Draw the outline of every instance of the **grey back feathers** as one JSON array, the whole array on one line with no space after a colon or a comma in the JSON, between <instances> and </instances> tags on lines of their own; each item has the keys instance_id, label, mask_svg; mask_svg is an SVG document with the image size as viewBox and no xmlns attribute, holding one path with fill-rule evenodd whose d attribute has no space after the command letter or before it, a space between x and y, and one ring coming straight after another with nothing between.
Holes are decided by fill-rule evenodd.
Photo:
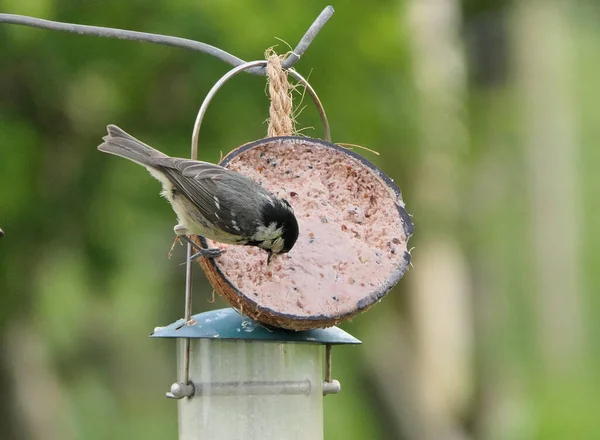
<instances>
[{"instance_id":1,"label":"grey back feathers","mask_svg":"<svg viewBox=\"0 0 600 440\"><path fill-rule=\"evenodd\" d=\"M203 217L220 229L235 235L248 235L257 227L257 223L260 219L260 201L274 198L259 185L250 179L239 174L212 164L183 159L171 158L170 166L164 166L160 169L166 174L176 189L189 198L197 208Z\"/></svg>"},{"instance_id":2,"label":"grey back feathers","mask_svg":"<svg viewBox=\"0 0 600 440\"><path fill-rule=\"evenodd\" d=\"M103 138L104 142L97 148L101 151L123 157L146 167L152 175L163 183L163 194L171 203L182 223L187 217L189 224L184 225L191 233L201 235L224 242L232 242L243 244L250 242L258 227L263 225L264 205L278 206L281 202L253 180L220 166L210 163L181 158L172 158L136 139L115 125L108 125L108 136ZM190 201L196 211L190 213Z\"/></svg>"}]
</instances>

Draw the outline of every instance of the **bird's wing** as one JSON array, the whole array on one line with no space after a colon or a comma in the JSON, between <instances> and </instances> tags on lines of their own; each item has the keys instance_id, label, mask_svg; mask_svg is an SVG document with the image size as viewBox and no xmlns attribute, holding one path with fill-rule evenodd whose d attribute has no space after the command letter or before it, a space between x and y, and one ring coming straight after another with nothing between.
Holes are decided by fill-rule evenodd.
<instances>
[{"instance_id":1,"label":"bird's wing","mask_svg":"<svg viewBox=\"0 0 600 440\"><path fill-rule=\"evenodd\" d=\"M214 164L187 159L173 158L161 158L155 161L155 166L160 166L169 178L175 187L189 198L197 208L202 216L217 227L233 235L242 235L237 225L234 216L227 206L222 205L223 201L218 198L218 187L223 177L232 171Z\"/></svg>"}]
</instances>

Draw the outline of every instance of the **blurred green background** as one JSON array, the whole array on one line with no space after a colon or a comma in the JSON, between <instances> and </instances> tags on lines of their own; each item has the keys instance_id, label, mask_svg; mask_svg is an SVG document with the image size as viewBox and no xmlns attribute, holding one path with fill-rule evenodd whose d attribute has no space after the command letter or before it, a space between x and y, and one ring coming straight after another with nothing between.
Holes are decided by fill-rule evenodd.
<instances>
[{"instance_id":1,"label":"blurred green background","mask_svg":"<svg viewBox=\"0 0 600 440\"><path fill-rule=\"evenodd\" d=\"M600 122L600 7L596 1L381 0L370 2L331 2L337 11L296 67L309 79L326 107L335 141L360 144L381 152L379 157L363 151L399 183L416 226L412 269L380 305L341 326L364 342L363 346L334 349L334 375L343 383L343 393L325 398L325 439L600 439L600 297L600 227ZM167 203L158 196L159 186L141 167L100 154L96 149L110 122L171 155L187 156L194 117L206 92L229 67L207 55L149 44L96 38L0 24L0 225L7 235L0 242L0 439L176 439L176 403L162 397L175 377L175 344L147 338L154 327L179 319L183 314L184 247L167 260L175 217ZM0 11L54 20L167 34L208 42L247 60L260 59L270 45L281 53L289 50L277 37L294 45L327 3L312 1L149 1L0 0ZM211 161L242 143L265 137L268 108L264 78L244 74L228 84L214 99L201 130L200 159ZM226 306L220 299L210 304L211 290L198 270L195 281L195 312ZM304 135L323 137L317 113L308 99L298 127L315 127Z\"/></svg>"}]
</instances>

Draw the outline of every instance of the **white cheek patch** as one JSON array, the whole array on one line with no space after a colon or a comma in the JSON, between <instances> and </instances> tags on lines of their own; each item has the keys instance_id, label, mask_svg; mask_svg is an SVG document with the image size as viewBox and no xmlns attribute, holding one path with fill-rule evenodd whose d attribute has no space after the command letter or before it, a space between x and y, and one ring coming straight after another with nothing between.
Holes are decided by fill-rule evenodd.
<instances>
[{"instance_id":1,"label":"white cheek patch","mask_svg":"<svg viewBox=\"0 0 600 440\"><path fill-rule=\"evenodd\" d=\"M283 248L283 244L284 244L283 240L280 236L279 238L275 239L272 244L271 249L274 253L280 253Z\"/></svg>"},{"instance_id":2,"label":"white cheek patch","mask_svg":"<svg viewBox=\"0 0 600 440\"><path fill-rule=\"evenodd\" d=\"M267 240L271 241L280 237L282 233L282 228L277 228L277 222L271 222L268 227L260 226L258 227L257 232L253 235L253 240L260 241L267 241Z\"/></svg>"}]
</instances>

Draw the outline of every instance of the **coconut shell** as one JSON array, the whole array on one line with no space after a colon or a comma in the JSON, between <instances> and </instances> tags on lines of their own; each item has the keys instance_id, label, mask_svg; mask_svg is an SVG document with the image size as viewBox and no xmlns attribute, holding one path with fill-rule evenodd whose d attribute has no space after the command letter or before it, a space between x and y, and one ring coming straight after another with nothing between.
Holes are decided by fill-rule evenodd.
<instances>
[{"instance_id":1,"label":"coconut shell","mask_svg":"<svg viewBox=\"0 0 600 440\"><path fill-rule=\"evenodd\" d=\"M291 136L264 139L246 144L230 152L219 164L256 180L269 191L288 201L294 209L300 230L298 241L289 253L274 256L267 266L267 252L256 247L224 245L200 237L199 242L203 247L220 247L228 251L215 259L200 258L199 263L216 292L243 314L259 322L276 327L297 330L329 327L351 318L380 301L401 278L409 267L410 255L407 245L413 231L413 223L405 208L399 187L376 166L355 152L321 140Z\"/></svg>"}]
</instances>

